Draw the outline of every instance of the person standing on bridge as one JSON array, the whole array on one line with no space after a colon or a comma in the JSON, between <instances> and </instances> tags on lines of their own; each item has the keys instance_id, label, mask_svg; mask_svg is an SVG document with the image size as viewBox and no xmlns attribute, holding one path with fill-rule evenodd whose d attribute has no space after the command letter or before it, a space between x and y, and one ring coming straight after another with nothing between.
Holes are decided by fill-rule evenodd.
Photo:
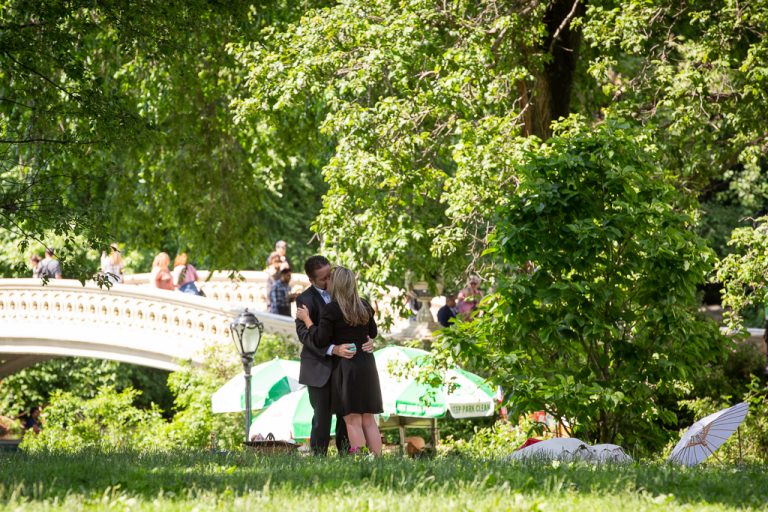
<instances>
[{"instance_id":1,"label":"person standing on bridge","mask_svg":"<svg viewBox=\"0 0 768 512\"><path fill-rule=\"evenodd\" d=\"M29 259L29 265L32 271L32 278L40 278L40 269L41 259L38 254L32 253Z\"/></svg>"},{"instance_id":2,"label":"person standing on bridge","mask_svg":"<svg viewBox=\"0 0 768 512\"><path fill-rule=\"evenodd\" d=\"M331 384L330 379L333 368L341 358L351 359L356 353L343 344L332 344L325 349L319 349L314 344L311 332L319 323L321 310L331 301L331 294L327 291L331 274L331 265L328 259L316 254L305 261L304 270L311 284L296 300L298 307L306 307L309 317L314 325L308 329L302 320L296 319L296 328L298 337L303 346L300 357L300 365L299 382L307 386L310 403L313 409L313 414L310 444L313 453L317 455L326 455L329 444L332 418L331 405ZM346 425L342 419L337 418L336 429L336 444L339 454L345 454L349 446ZM367 352L373 352L373 341L369 340L361 348Z\"/></svg>"},{"instance_id":3,"label":"person standing on bridge","mask_svg":"<svg viewBox=\"0 0 768 512\"><path fill-rule=\"evenodd\" d=\"M124 265L117 243L110 244L110 253L108 254L103 250L100 261L101 265L101 271L112 285L122 282Z\"/></svg>"},{"instance_id":4,"label":"person standing on bridge","mask_svg":"<svg viewBox=\"0 0 768 512\"><path fill-rule=\"evenodd\" d=\"M295 301L298 294L291 293L290 282L292 275L291 268L287 263L283 263L279 274L279 278L272 286L269 298L271 313L291 317L291 302Z\"/></svg>"},{"instance_id":5,"label":"person standing on bridge","mask_svg":"<svg viewBox=\"0 0 768 512\"><path fill-rule=\"evenodd\" d=\"M45 258L40 263L39 277L46 279L62 279L62 274L60 262L56 259L54 259L54 249L48 246L45 251Z\"/></svg>"}]
</instances>

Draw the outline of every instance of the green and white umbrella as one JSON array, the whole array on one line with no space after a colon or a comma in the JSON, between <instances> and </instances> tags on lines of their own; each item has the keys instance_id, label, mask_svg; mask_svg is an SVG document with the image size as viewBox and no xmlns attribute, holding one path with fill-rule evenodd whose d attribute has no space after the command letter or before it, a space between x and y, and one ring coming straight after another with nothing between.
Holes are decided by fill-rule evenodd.
<instances>
[{"instance_id":1,"label":"green and white umbrella","mask_svg":"<svg viewBox=\"0 0 768 512\"><path fill-rule=\"evenodd\" d=\"M251 406L253 410L261 409L268 406L283 396L301 388L298 380L300 363L295 361L275 359L255 366L251 372ZM245 387L244 374L241 373L231 379L214 393L211 398L212 409L214 413L235 412L245 411Z\"/></svg>"},{"instance_id":2,"label":"green and white umbrella","mask_svg":"<svg viewBox=\"0 0 768 512\"><path fill-rule=\"evenodd\" d=\"M310 403L307 389L303 388L280 398L257 416L252 423L249 435L250 440L259 435L265 438L271 433L277 440L286 441L308 439L311 433L313 410ZM336 417L333 415L331 434L335 432Z\"/></svg>"},{"instance_id":3,"label":"green and white umbrella","mask_svg":"<svg viewBox=\"0 0 768 512\"><path fill-rule=\"evenodd\" d=\"M384 416L393 415L411 417L442 418L448 412L455 418L467 418L493 415L495 409L494 392L485 380L476 375L458 368L449 369L443 379L443 386L435 387L417 382L413 376L397 374L397 368L408 362L415 362L417 366L424 363L430 355L427 351L401 346L389 346L374 352L381 386L384 405Z\"/></svg>"},{"instance_id":4,"label":"green and white umbrella","mask_svg":"<svg viewBox=\"0 0 768 512\"><path fill-rule=\"evenodd\" d=\"M426 351L396 346L392 346L374 352L382 390L384 411L379 421L395 416L415 418L442 418L449 412L454 419L493 415L495 405L493 390L483 379L476 375L457 368L448 370L442 386L436 387L418 383L410 376L399 377L392 370L391 361L403 362L417 360L430 354ZM265 438L271 433L277 440L301 440L310 438L313 414L306 387L282 397L265 409L252 422L249 438L259 435ZM330 433L335 433L335 416Z\"/></svg>"}]
</instances>

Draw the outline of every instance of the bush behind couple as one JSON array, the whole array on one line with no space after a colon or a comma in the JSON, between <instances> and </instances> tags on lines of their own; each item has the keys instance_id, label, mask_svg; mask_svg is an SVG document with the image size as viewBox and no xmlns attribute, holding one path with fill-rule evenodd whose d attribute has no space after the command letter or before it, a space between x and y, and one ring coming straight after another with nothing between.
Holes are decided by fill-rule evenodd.
<instances>
[{"instance_id":1,"label":"bush behind couple","mask_svg":"<svg viewBox=\"0 0 768 512\"><path fill-rule=\"evenodd\" d=\"M312 453L324 455L329 446L332 415L337 414L336 443L339 453L356 452L365 447L377 456L381 453L381 438L374 415L383 412L381 391L373 351L373 339L378 335L372 307L359 297L355 276L352 271L343 267L332 268L329 260L322 256L312 256L305 262L304 269L311 284L297 299L296 330L302 345L299 382L307 386L310 402L314 412L310 440Z\"/></svg>"}]
</instances>

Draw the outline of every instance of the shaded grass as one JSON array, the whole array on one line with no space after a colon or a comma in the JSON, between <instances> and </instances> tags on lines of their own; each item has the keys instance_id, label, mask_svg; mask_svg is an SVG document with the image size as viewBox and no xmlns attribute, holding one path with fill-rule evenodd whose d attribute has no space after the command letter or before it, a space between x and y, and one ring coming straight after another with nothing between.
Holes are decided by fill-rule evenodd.
<instances>
[{"instance_id":1,"label":"shaded grass","mask_svg":"<svg viewBox=\"0 0 768 512\"><path fill-rule=\"evenodd\" d=\"M201 452L161 453L124 453L28 454L21 452L0 454L0 502L4 509L44 510L51 509L174 510L323 510L490 510L607 510L660 510L683 509L697 510L762 509L768 502L768 482L766 466L685 468L652 464L635 464L626 466L575 464L525 464L471 458L445 457L429 460L413 460L391 457L376 460L302 457L293 455L258 456L252 453L216 454Z\"/></svg>"}]
</instances>

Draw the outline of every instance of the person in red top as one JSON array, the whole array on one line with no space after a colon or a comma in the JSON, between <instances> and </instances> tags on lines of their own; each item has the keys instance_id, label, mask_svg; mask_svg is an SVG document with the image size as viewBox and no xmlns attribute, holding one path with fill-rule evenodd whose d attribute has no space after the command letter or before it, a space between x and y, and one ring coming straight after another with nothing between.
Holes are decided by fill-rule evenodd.
<instances>
[{"instance_id":1,"label":"person in red top","mask_svg":"<svg viewBox=\"0 0 768 512\"><path fill-rule=\"evenodd\" d=\"M169 270L170 258L168 254L164 252L160 252L154 259L151 275L151 282L156 288L173 291L174 289L173 279L170 271Z\"/></svg>"}]
</instances>

